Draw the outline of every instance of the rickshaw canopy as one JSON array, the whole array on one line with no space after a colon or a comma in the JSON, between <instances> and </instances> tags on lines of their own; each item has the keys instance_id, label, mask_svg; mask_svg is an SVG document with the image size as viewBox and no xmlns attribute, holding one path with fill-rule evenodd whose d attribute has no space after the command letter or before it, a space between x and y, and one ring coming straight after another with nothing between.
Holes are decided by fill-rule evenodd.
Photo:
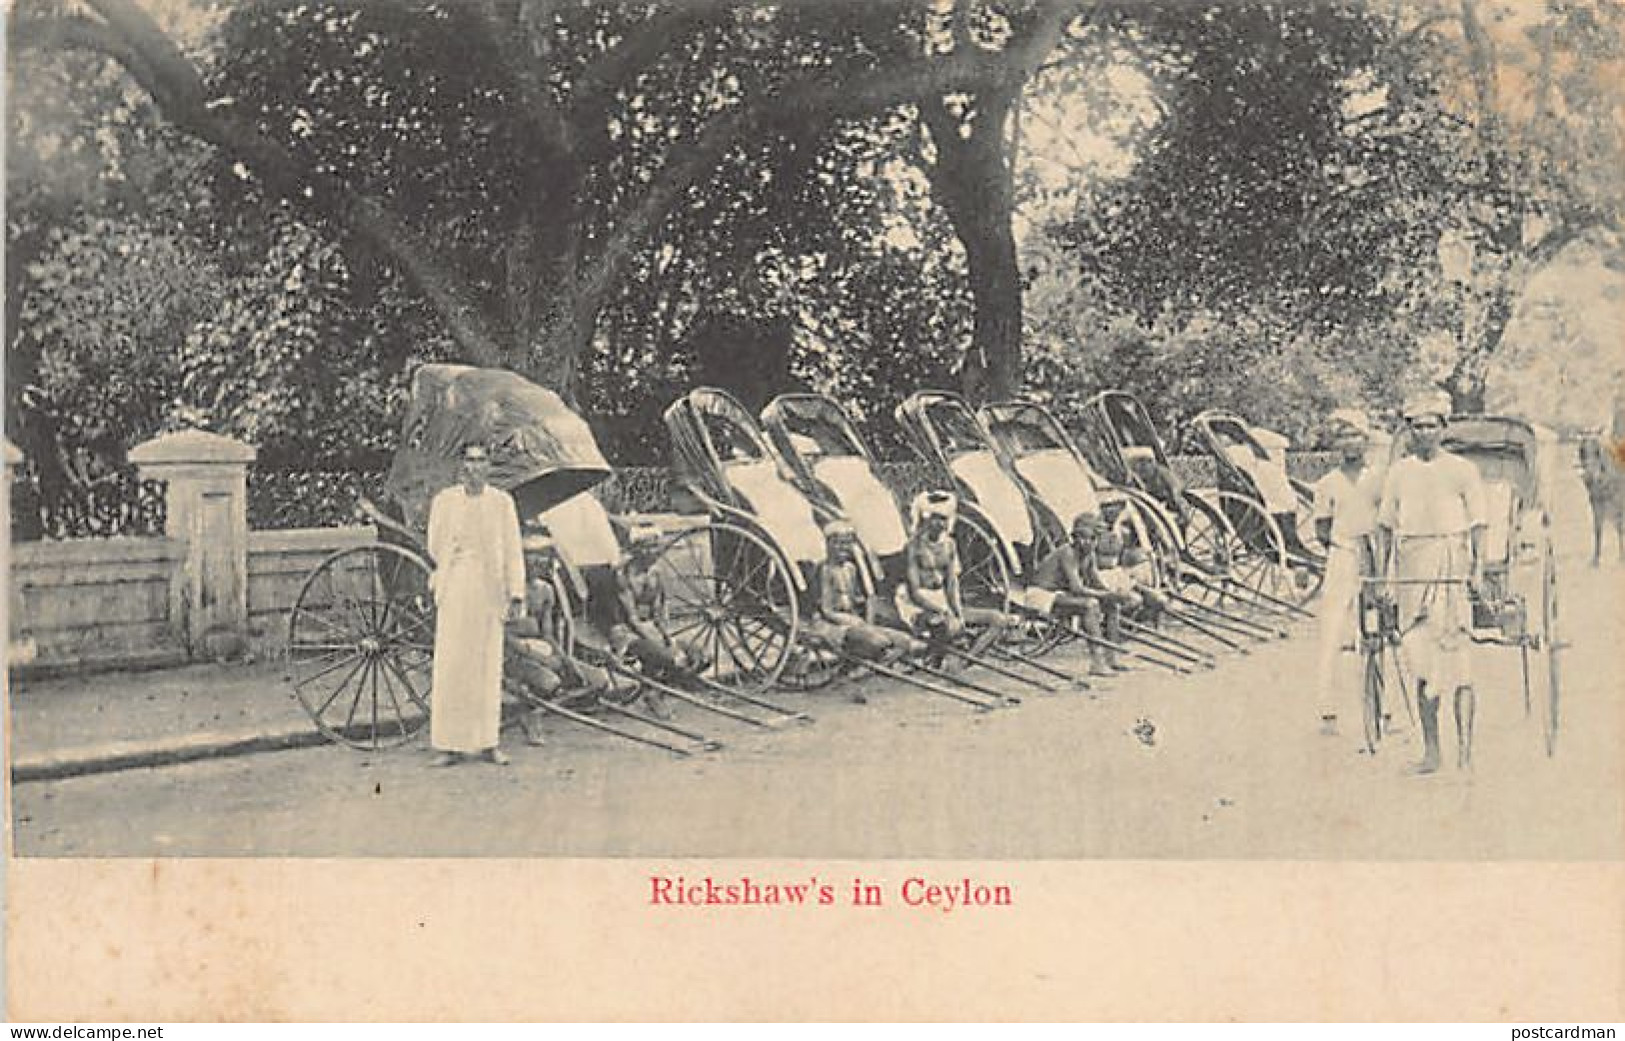
<instances>
[{"instance_id":1,"label":"rickshaw canopy","mask_svg":"<svg viewBox=\"0 0 1625 1041\"><path fill-rule=\"evenodd\" d=\"M405 521L418 531L426 527L429 504L437 493L456 482L465 445L484 445L492 462L490 482L513 495L521 520L527 520L599 484L613 473L587 424L558 395L510 371L449 364L429 364L418 369L413 375L401 446L394 457L385 487L402 508Z\"/></svg>"},{"instance_id":2,"label":"rickshaw canopy","mask_svg":"<svg viewBox=\"0 0 1625 1041\"><path fill-rule=\"evenodd\" d=\"M1442 448L1475 463L1485 481L1507 484L1516 489L1521 502L1529 506L1546 507L1549 493L1556 475L1561 446L1555 431L1518 418L1488 415L1454 416L1446 428Z\"/></svg>"}]
</instances>

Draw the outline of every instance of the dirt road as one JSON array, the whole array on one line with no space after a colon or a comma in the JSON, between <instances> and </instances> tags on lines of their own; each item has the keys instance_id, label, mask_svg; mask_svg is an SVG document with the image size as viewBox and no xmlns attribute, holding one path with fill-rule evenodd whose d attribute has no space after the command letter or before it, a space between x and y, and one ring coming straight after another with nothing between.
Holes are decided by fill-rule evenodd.
<instances>
[{"instance_id":1,"label":"dirt road","mask_svg":"<svg viewBox=\"0 0 1625 1041\"><path fill-rule=\"evenodd\" d=\"M703 721L728 747L688 761L560 724L548 749L511 745L513 766L433 769L421 747L376 754L326 748L18 786L14 790L17 850L21 855L620 856L1027 858L1592 859L1625 855L1625 798L1617 648L1625 645L1617 563L1594 572L1574 560L1565 573L1565 614L1573 644L1566 654L1565 732L1556 758L1545 757L1537 719L1524 718L1515 651L1487 648L1480 652L1479 745L1475 770L1414 779L1404 769L1416 754L1413 737L1399 734L1375 756L1359 754L1355 737L1320 737L1312 711L1313 632L1310 628L1196 678L1137 672L1094 691L1027 695L1019 707L987 713L871 680L867 706L831 693L806 698L817 724L768 733ZM1082 671L1080 659L1063 653L1054 660Z\"/></svg>"}]
</instances>

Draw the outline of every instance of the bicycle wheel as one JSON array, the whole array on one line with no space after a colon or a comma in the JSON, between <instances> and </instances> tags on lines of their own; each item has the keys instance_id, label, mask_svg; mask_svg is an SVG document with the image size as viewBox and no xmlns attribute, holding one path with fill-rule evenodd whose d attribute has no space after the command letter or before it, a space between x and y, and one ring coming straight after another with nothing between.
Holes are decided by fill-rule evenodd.
<instances>
[{"instance_id":1,"label":"bicycle wheel","mask_svg":"<svg viewBox=\"0 0 1625 1041\"><path fill-rule=\"evenodd\" d=\"M1362 706L1363 733L1366 751L1375 754L1382 738L1382 723L1383 699L1385 683L1381 663L1381 648L1379 644L1375 649L1367 649L1364 655L1365 661Z\"/></svg>"}]
</instances>

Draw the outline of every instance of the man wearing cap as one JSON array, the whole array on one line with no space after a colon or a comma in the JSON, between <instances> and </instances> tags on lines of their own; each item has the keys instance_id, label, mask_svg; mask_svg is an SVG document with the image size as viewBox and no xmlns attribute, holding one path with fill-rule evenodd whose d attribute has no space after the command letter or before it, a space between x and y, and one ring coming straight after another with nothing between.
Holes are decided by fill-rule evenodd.
<instances>
[{"instance_id":1,"label":"man wearing cap","mask_svg":"<svg viewBox=\"0 0 1625 1041\"><path fill-rule=\"evenodd\" d=\"M1401 632L1401 659L1414 679L1424 739L1424 756L1416 772L1433 773L1440 767L1439 708L1444 693L1450 691L1458 741L1458 767L1469 766L1476 706L1469 665L1469 638L1472 616L1469 588L1478 589L1482 580L1481 546L1487 523L1485 492L1477 469L1468 461L1443 450L1442 442L1450 406L1447 396L1432 393L1407 400L1404 413L1413 454L1394 463L1387 474L1377 517L1380 558L1400 582L1395 588Z\"/></svg>"},{"instance_id":2,"label":"man wearing cap","mask_svg":"<svg viewBox=\"0 0 1625 1041\"><path fill-rule=\"evenodd\" d=\"M427 546L435 568L431 580L437 608L431 695L431 746L441 753L437 764L450 765L478 753L499 766L509 761L499 748L504 621L522 611L526 588L519 524L514 501L506 492L487 484L491 464L483 446L469 445L463 450L459 482L438 493L430 505Z\"/></svg>"},{"instance_id":3,"label":"man wearing cap","mask_svg":"<svg viewBox=\"0 0 1625 1041\"><path fill-rule=\"evenodd\" d=\"M1091 676L1113 675L1113 661L1106 653L1101 641L1105 639L1104 618L1107 610L1117 610L1118 606L1114 600L1104 609L1101 602L1107 591L1090 585L1096 542L1106 529L1098 513L1084 510L1074 518L1068 541L1045 556L1035 567L1026 603L1027 608L1062 619L1079 618L1088 637Z\"/></svg>"},{"instance_id":4,"label":"man wearing cap","mask_svg":"<svg viewBox=\"0 0 1625 1041\"><path fill-rule=\"evenodd\" d=\"M1316 694L1322 734L1336 735L1339 706L1347 703L1346 688L1354 668L1340 654L1350 642L1363 578L1375 574L1373 538L1383 485L1384 469L1367 463L1370 434L1367 418L1359 410L1339 409L1331 415L1332 439L1339 458L1338 465L1314 485L1314 520L1316 535L1326 551L1326 568L1322 592Z\"/></svg>"},{"instance_id":5,"label":"man wearing cap","mask_svg":"<svg viewBox=\"0 0 1625 1041\"><path fill-rule=\"evenodd\" d=\"M905 552L905 580L898 584L894 597L894 605L900 618L912 631L931 637L957 638L964 633L968 625L1002 627L1009 621L1002 612L963 605L960 584L961 566L952 532L957 511L958 500L952 493L932 490L917 496L911 508L912 531Z\"/></svg>"}]
</instances>

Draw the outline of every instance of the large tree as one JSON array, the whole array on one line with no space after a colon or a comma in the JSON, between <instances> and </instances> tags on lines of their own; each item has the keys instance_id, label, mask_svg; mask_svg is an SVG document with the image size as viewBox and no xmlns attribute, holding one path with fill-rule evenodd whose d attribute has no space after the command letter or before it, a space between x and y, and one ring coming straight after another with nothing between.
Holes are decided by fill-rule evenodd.
<instances>
[{"instance_id":1,"label":"large tree","mask_svg":"<svg viewBox=\"0 0 1625 1041\"><path fill-rule=\"evenodd\" d=\"M613 4L506 0L460 3L254 3L230 11L215 51L192 56L133 0L85 0L89 13L22 12L13 25L14 44L96 51L123 67L174 126L213 147L244 193L294 208L339 240L363 277L369 262L399 274L430 305L466 360L517 369L572 394L605 309L638 264L680 222L750 185L742 159L767 148L778 157L761 168L779 173L786 155L807 163L816 141L838 123L913 106L933 132L932 180L964 245L977 306L972 371L988 370L995 390L1009 390L1019 366L1020 300L1009 236L1004 114L1031 68L1041 61L1075 12L1064 0L1028 0L1007 4L873 4L804 0L773 5L705 0Z\"/></svg>"}]
</instances>

